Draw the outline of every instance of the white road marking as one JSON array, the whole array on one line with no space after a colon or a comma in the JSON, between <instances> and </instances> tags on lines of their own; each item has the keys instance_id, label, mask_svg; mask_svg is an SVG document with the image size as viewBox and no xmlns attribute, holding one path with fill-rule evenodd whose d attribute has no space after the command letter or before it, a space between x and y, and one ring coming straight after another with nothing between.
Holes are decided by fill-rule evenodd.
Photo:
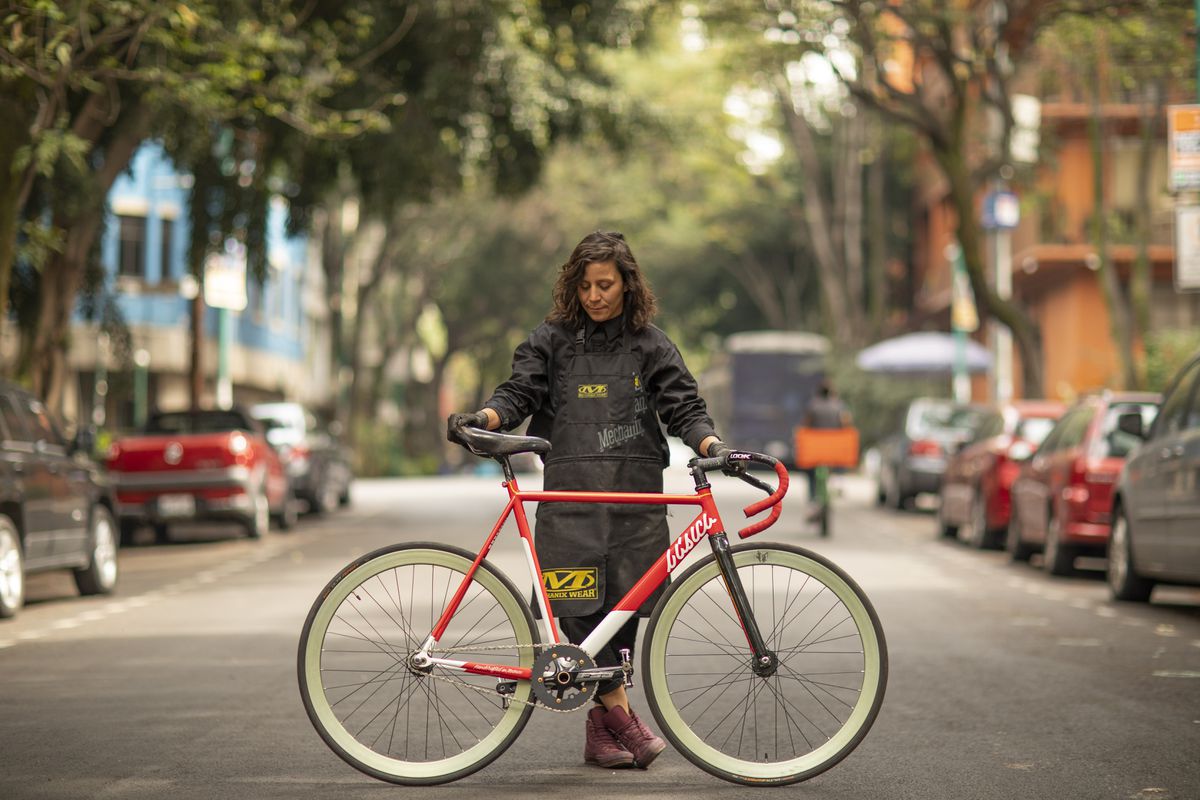
<instances>
[{"instance_id":1,"label":"white road marking","mask_svg":"<svg viewBox=\"0 0 1200 800\"><path fill-rule=\"evenodd\" d=\"M1152 672L1153 677L1172 678L1193 678L1200 679L1200 671L1191 671L1187 670L1181 671L1175 671L1161 670Z\"/></svg>"}]
</instances>

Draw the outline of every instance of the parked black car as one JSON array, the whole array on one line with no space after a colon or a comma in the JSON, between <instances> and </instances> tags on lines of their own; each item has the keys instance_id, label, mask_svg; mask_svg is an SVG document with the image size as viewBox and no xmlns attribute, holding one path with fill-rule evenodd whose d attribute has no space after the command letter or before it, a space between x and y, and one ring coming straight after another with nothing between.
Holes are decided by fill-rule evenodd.
<instances>
[{"instance_id":1,"label":"parked black car","mask_svg":"<svg viewBox=\"0 0 1200 800\"><path fill-rule=\"evenodd\" d=\"M57 569L71 569L80 594L109 594L116 588L118 575L117 556L118 536L113 513L113 497L104 473L90 457L92 438L86 431L67 441L41 401L14 385L0 382L0 617L12 617L23 605L26 574Z\"/></svg>"},{"instance_id":2,"label":"parked black car","mask_svg":"<svg viewBox=\"0 0 1200 800\"><path fill-rule=\"evenodd\" d=\"M1117 421L1119 430L1145 439L1127 458L1119 478L1113 504L1113 522L1108 551L1108 580L1113 597L1120 600L1147 601L1155 583L1200 585L1200 353L1176 375L1147 434L1139 414L1122 414Z\"/></svg>"},{"instance_id":3,"label":"parked black car","mask_svg":"<svg viewBox=\"0 0 1200 800\"><path fill-rule=\"evenodd\" d=\"M264 423L268 442L277 450L289 477L294 496L306 502L310 510L316 513L324 513L349 504L353 474L349 452L342 442L334 425L322 425L314 413L299 403L289 402L258 404L250 408L250 414Z\"/></svg>"},{"instance_id":4,"label":"parked black car","mask_svg":"<svg viewBox=\"0 0 1200 800\"><path fill-rule=\"evenodd\" d=\"M877 481L877 503L898 509L906 507L919 493L937 493L950 455L972 437L975 430L984 420L994 417L996 411L984 405L960 404L945 398L917 398L909 404L895 431L878 445L880 460Z\"/></svg>"}]
</instances>

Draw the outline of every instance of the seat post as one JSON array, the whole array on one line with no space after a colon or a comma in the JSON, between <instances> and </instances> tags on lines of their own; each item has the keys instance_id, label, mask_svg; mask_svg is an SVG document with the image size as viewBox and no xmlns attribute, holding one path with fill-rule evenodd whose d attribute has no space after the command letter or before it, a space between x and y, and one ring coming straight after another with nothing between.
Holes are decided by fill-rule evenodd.
<instances>
[{"instance_id":1,"label":"seat post","mask_svg":"<svg viewBox=\"0 0 1200 800\"><path fill-rule=\"evenodd\" d=\"M496 456L495 459L499 462L502 467L506 482L511 482L515 480L515 475L512 469L509 458L506 454L502 456Z\"/></svg>"}]
</instances>

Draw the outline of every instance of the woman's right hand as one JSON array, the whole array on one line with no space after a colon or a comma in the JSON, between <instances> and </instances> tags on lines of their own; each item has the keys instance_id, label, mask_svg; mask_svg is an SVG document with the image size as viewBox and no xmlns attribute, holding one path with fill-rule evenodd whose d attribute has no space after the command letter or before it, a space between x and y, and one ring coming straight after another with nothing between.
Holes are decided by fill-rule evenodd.
<instances>
[{"instance_id":1,"label":"woman's right hand","mask_svg":"<svg viewBox=\"0 0 1200 800\"><path fill-rule=\"evenodd\" d=\"M466 413L452 413L447 420L447 440L452 443L462 444L457 435L457 430L463 427L471 427L487 429L489 420L486 414L481 411Z\"/></svg>"}]
</instances>

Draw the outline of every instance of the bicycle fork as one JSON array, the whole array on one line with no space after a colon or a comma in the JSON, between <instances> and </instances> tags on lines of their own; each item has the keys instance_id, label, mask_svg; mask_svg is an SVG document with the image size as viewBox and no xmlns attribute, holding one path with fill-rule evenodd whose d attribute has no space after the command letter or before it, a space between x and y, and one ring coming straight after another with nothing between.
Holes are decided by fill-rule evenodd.
<instances>
[{"instance_id":1,"label":"bicycle fork","mask_svg":"<svg viewBox=\"0 0 1200 800\"><path fill-rule=\"evenodd\" d=\"M778 668L779 664L777 655L767 647L758 627L731 553L727 534L722 532L709 536L710 543L727 592L733 604L740 624L746 637L752 654L751 667L754 673L760 677L765 678L774 674Z\"/></svg>"}]
</instances>

